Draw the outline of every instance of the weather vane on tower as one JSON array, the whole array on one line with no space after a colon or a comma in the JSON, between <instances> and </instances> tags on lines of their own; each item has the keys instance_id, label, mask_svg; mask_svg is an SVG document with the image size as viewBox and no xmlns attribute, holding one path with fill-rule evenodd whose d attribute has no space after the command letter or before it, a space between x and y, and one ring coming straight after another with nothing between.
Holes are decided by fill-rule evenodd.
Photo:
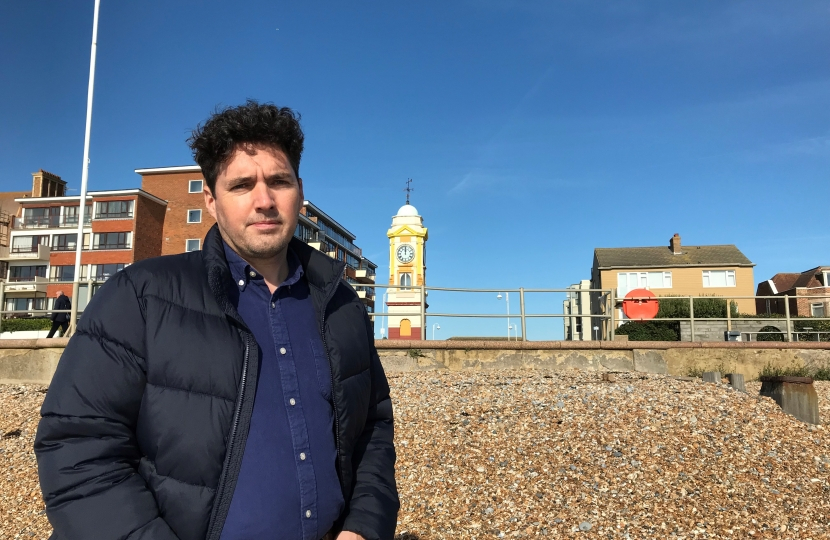
<instances>
[{"instance_id":1,"label":"weather vane on tower","mask_svg":"<svg viewBox=\"0 0 830 540\"><path fill-rule=\"evenodd\" d=\"M406 184L407 187L403 190L407 192L406 199L406 204L409 205L410 203L410 193L415 189L411 187L412 179L407 179Z\"/></svg>"}]
</instances>

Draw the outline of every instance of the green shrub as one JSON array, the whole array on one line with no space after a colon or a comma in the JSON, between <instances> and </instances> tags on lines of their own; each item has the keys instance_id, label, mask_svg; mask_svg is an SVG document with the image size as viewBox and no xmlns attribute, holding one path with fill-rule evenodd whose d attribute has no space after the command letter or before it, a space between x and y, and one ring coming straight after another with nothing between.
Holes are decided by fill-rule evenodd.
<instances>
[{"instance_id":1,"label":"green shrub","mask_svg":"<svg viewBox=\"0 0 830 540\"><path fill-rule=\"evenodd\" d=\"M784 342L785 340L784 334L782 333L778 327L768 325L760 328L759 332L756 336L757 341L780 342ZM764 332L778 332L769 334Z\"/></svg>"},{"instance_id":2,"label":"green shrub","mask_svg":"<svg viewBox=\"0 0 830 540\"><path fill-rule=\"evenodd\" d=\"M727 318L727 303L726 299L717 297L694 298L694 310L695 318ZM668 297L659 297L659 308L656 318L690 318L690 304L688 298ZM730 301L730 316L737 318L739 315L736 302Z\"/></svg>"},{"instance_id":3,"label":"green shrub","mask_svg":"<svg viewBox=\"0 0 830 540\"><path fill-rule=\"evenodd\" d=\"M46 318L14 318L10 319L3 319L0 329L4 332L33 331L47 330L51 329L51 320Z\"/></svg>"},{"instance_id":4,"label":"green shrub","mask_svg":"<svg viewBox=\"0 0 830 540\"><path fill-rule=\"evenodd\" d=\"M624 335L628 335L630 341L680 341L680 331L679 322L675 321L629 321L618 327L615 331L616 334Z\"/></svg>"},{"instance_id":5,"label":"green shrub","mask_svg":"<svg viewBox=\"0 0 830 540\"><path fill-rule=\"evenodd\" d=\"M794 330L798 332L798 341L830 341L830 321L816 320L809 318L799 318L794 321ZM806 328L810 328L810 330L803 330ZM820 332L822 334L816 334Z\"/></svg>"},{"instance_id":6,"label":"green shrub","mask_svg":"<svg viewBox=\"0 0 830 540\"><path fill-rule=\"evenodd\" d=\"M812 370L806 367L793 364L787 367L777 367L773 366L768 362L762 369L759 374L759 376L782 376L805 377L811 376Z\"/></svg>"}]
</instances>

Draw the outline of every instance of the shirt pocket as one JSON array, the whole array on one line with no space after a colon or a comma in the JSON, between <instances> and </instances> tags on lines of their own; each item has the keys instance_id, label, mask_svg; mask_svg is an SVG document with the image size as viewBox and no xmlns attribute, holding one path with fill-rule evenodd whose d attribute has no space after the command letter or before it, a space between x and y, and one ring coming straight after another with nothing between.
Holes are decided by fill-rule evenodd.
<instances>
[{"instance_id":1,"label":"shirt pocket","mask_svg":"<svg viewBox=\"0 0 830 540\"><path fill-rule=\"evenodd\" d=\"M310 340L310 345L314 361L318 384L319 389L322 395L327 401L331 402L332 396L332 385L331 380L332 376L328 358L322 342L319 338L312 337Z\"/></svg>"}]
</instances>

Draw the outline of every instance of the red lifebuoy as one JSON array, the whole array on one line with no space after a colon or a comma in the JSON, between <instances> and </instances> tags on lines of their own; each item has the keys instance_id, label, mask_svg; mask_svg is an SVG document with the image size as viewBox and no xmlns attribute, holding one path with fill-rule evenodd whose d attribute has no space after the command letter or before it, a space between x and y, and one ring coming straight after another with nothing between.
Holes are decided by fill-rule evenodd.
<instances>
[{"instance_id":1,"label":"red lifebuoy","mask_svg":"<svg viewBox=\"0 0 830 540\"><path fill-rule=\"evenodd\" d=\"M635 289L630 291L626 294L622 304L624 314L630 319L636 320L653 319L659 311L659 303L655 294L646 289Z\"/></svg>"}]
</instances>

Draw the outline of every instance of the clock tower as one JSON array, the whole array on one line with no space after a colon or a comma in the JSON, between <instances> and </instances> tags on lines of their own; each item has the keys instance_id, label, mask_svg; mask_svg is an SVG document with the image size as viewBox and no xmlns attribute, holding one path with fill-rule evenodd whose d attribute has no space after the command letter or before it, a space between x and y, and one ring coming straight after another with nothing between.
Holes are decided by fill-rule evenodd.
<instances>
[{"instance_id":1,"label":"clock tower","mask_svg":"<svg viewBox=\"0 0 830 540\"><path fill-rule=\"evenodd\" d=\"M426 321L421 319L420 315L411 315L420 313L421 309L423 291L415 287L425 285L426 262L425 257L425 244L428 237L428 231L423 225L423 220L415 207L410 204L407 195L407 203L400 208L392 220L392 225L386 234L390 240L390 271L389 284L400 287L387 289L386 311L388 312L388 339L418 340L426 339Z\"/></svg>"}]
</instances>

